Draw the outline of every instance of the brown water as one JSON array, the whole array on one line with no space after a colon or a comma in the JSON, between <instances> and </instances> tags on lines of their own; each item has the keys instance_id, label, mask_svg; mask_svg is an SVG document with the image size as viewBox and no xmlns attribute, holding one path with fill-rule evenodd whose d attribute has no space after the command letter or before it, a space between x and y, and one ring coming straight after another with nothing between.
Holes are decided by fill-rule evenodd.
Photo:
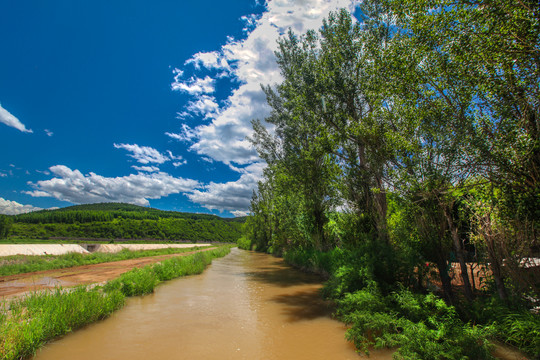
<instances>
[{"instance_id":1,"label":"brown water","mask_svg":"<svg viewBox=\"0 0 540 360\"><path fill-rule=\"evenodd\" d=\"M362 359L355 352L354 347L344 339L345 326L331 317L332 308L317 295L321 285L320 278L294 270L280 260L267 255L233 249L230 255L215 261L202 275L181 278L159 286L154 294L130 299L125 307L104 321L89 326L44 347L35 358L39 360L52 359L131 359L326 359ZM369 359L391 359L391 352L381 352L377 358L372 355Z\"/></svg>"},{"instance_id":2,"label":"brown water","mask_svg":"<svg viewBox=\"0 0 540 360\"><path fill-rule=\"evenodd\" d=\"M94 324L47 345L35 356L34 360L91 359L188 359L192 360L263 359L311 359L368 359L355 353L353 345L344 340L345 328L343 324L331 318L332 308L318 294L321 284L320 278L300 272L284 264L282 260L263 254L233 249L229 256L214 260L212 264L203 274L177 279L157 287L154 294L129 299L125 307L104 321ZM496 357L509 360L524 359L522 355L499 346ZM392 358L392 350L372 351L369 359L388 360Z\"/></svg>"}]
</instances>

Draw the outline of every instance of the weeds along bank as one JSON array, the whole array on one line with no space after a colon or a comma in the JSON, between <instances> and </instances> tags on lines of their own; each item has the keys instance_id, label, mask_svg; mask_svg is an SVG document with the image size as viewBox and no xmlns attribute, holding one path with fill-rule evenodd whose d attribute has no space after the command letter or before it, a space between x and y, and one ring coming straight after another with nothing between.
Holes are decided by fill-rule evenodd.
<instances>
[{"instance_id":1,"label":"weeds along bank","mask_svg":"<svg viewBox=\"0 0 540 360\"><path fill-rule=\"evenodd\" d=\"M105 318L124 305L126 297L141 295L151 293L159 283L181 276L201 273L214 258L223 257L229 253L232 245L226 245L216 249L182 257L175 257L154 265L130 271L102 286L92 288L84 287L78 287L69 292L58 288L55 292L36 293L9 303L4 303L3 308L0 312L0 356L1 360L21 359L29 357L41 346L50 340L68 333L88 324Z\"/></svg>"},{"instance_id":2,"label":"weeds along bank","mask_svg":"<svg viewBox=\"0 0 540 360\"><path fill-rule=\"evenodd\" d=\"M323 289L323 296L335 301L337 318L349 325L346 336L361 351L369 352L369 348L397 348L395 359L492 359L492 339L517 347L534 358L540 354L540 317L517 304L503 304L492 294L486 293L477 297L473 303L455 302L455 306L450 305L434 293L424 291L416 292L400 284L390 285L379 279L384 276L382 268L389 266L386 260L371 258L368 252L346 250L337 248L327 252L311 250L293 250L283 253L286 262L301 269L318 273L329 278Z\"/></svg>"}]
</instances>

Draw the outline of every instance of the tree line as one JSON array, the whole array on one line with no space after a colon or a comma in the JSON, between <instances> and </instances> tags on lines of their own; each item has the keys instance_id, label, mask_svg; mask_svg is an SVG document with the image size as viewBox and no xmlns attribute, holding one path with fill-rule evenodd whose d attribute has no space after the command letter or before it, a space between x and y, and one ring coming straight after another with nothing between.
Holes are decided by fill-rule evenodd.
<instances>
[{"instance_id":1,"label":"tree line","mask_svg":"<svg viewBox=\"0 0 540 360\"><path fill-rule=\"evenodd\" d=\"M275 253L289 253L308 250L327 252L337 248L356 252L358 267L368 270L378 287L390 291L399 285L425 292L430 274L435 272L443 298L450 304L457 304L462 295L469 304L481 295L471 271L473 264L484 264L488 270L481 275L491 280L493 294L506 304L540 298L540 279L532 258L539 254L540 178L540 12L538 1L488 0L434 0L371 0L362 2L359 22L354 21L346 10L330 14L319 31L310 31L300 36L291 31L280 39L276 55L283 79L280 84L262 86L272 113L265 119L253 121L254 134L251 140L268 166L251 202L251 214L245 225L244 246ZM450 276L452 264L458 264L459 292ZM353 290L367 286L362 280L351 286L354 276L351 272L348 285Z\"/></svg>"},{"instance_id":2,"label":"tree line","mask_svg":"<svg viewBox=\"0 0 540 360\"><path fill-rule=\"evenodd\" d=\"M0 216L0 238L5 238L9 236L27 238L83 238L106 239L145 239L203 241L234 242L241 236L242 219L228 219L208 214L197 214L151 209L129 204L111 203L109 204L95 204L79 205L61 209L40 211L13 216Z\"/></svg>"},{"instance_id":3,"label":"tree line","mask_svg":"<svg viewBox=\"0 0 540 360\"><path fill-rule=\"evenodd\" d=\"M17 215L13 217L14 222L27 223L79 223L99 221L111 221L117 218L145 220L157 220L161 218L171 218L201 220L242 221L242 218L221 218L215 215L179 212L175 211L167 211L122 203L97 203L91 204L77 205L59 209L38 211Z\"/></svg>"}]
</instances>

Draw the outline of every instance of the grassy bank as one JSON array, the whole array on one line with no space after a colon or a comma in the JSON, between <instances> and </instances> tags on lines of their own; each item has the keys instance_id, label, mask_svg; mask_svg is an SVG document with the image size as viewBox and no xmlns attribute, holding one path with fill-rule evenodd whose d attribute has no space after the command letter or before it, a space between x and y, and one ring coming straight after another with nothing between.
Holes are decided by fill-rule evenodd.
<instances>
[{"instance_id":1,"label":"grassy bank","mask_svg":"<svg viewBox=\"0 0 540 360\"><path fill-rule=\"evenodd\" d=\"M4 276L38 271L67 268L77 266L87 265L133 259L137 258L182 253L195 250L196 246L191 248L174 248L150 250L132 251L125 249L117 253L95 253L87 254L71 253L63 255L38 255L34 256L20 255L9 256L0 258L0 276Z\"/></svg>"},{"instance_id":2,"label":"grassy bank","mask_svg":"<svg viewBox=\"0 0 540 360\"><path fill-rule=\"evenodd\" d=\"M37 349L50 340L68 333L88 324L102 319L123 306L126 297L145 294L153 292L155 287L161 282L182 276L201 273L214 258L222 257L228 254L232 246L226 245L213 250L198 253L182 257L175 257L154 265L130 271L100 287L89 288L85 287L78 287L71 291L63 291L59 289L53 292L35 293L27 297L5 304L0 312L0 358L4 360L23 359L33 355Z\"/></svg>"},{"instance_id":3,"label":"grassy bank","mask_svg":"<svg viewBox=\"0 0 540 360\"><path fill-rule=\"evenodd\" d=\"M285 260L290 264L301 269L318 273L328 278L323 290L323 295L335 301L337 305L336 317L350 326L345 336L361 351L369 352L369 348L397 348L395 359L492 359L490 340L495 339L518 348L532 356L540 354L540 317L536 314L532 314L526 309L502 304L488 294L479 297L466 307L457 302L453 307L433 293L416 293L402 286L386 287L375 280L376 267L360 253L340 249L336 249L328 252L310 251L289 251L284 254Z\"/></svg>"}]
</instances>

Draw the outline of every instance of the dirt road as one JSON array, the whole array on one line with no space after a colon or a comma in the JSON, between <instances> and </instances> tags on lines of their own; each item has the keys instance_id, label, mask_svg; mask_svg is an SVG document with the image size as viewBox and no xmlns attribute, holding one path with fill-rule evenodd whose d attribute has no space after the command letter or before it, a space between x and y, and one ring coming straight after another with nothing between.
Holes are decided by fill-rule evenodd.
<instances>
[{"instance_id":1,"label":"dirt road","mask_svg":"<svg viewBox=\"0 0 540 360\"><path fill-rule=\"evenodd\" d=\"M216 249L214 247L199 250L175 254L157 256L97 264L73 267L62 269L48 270L0 277L0 300L7 299L23 295L30 292L47 289L53 289L58 286L67 287L105 282L114 279L123 273L135 268L139 268L151 264L156 263L175 256L184 256L198 252Z\"/></svg>"}]
</instances>

